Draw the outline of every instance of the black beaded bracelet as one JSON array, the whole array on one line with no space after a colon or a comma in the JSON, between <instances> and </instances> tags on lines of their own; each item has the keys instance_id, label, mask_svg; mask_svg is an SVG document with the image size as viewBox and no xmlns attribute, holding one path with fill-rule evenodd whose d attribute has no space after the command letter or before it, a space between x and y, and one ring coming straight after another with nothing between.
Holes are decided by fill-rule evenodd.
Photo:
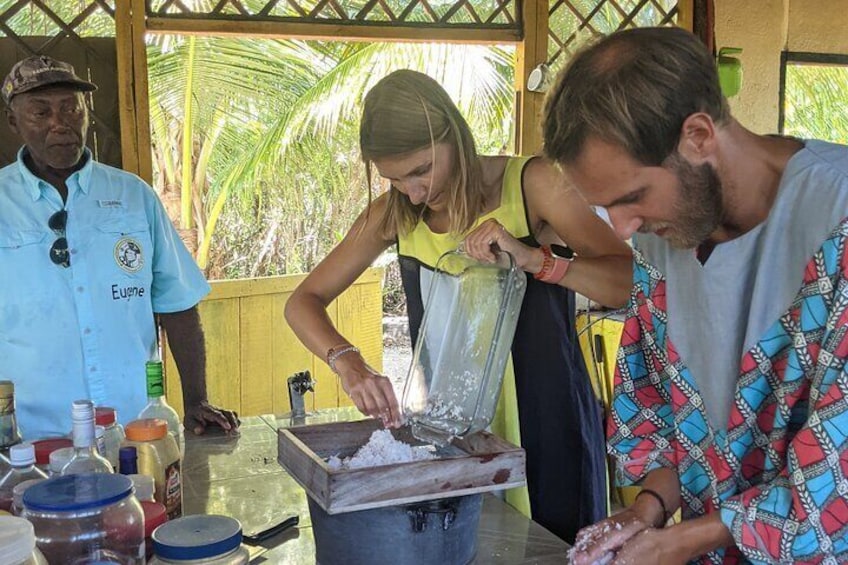
<instances>
[{"instance_id":1,"label":"black beaded bracelet","mask_svg":"<svg viewBox=\"0 0 848 565\"><path fill-rule=\"evenodd\" d=\"M659 493L651 489L646 488L642 488L636 496L636 498L643 494L647 494L653 497L660 505L662 512L661 524L654 526L658 528L663 526L668 520L670 516L666 506L665 502L662 497Z\"/></svg>"}]
</instances>

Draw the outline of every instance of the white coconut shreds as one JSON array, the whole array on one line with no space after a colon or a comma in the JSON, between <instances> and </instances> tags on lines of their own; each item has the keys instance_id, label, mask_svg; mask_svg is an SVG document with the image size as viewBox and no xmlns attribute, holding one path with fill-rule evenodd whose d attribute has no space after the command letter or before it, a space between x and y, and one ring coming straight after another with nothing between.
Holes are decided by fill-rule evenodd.
<instances>
[{"instance_id":1,"label":"white coconut shreds","mask_svg":"<svg viewBox=\"0 0 848 565\"><path fill-rule=\"evenodd\" d=\"M395 439L389 430L383 429L373 432L368 442L360 448L353 456L342 459L335 455L328 458L327 463L331 470L349 469L371 467L395 463L402 463L414 461L431 460L436 458L435 454L425 446L413 446Z\"/></svg>"}]
</instances>

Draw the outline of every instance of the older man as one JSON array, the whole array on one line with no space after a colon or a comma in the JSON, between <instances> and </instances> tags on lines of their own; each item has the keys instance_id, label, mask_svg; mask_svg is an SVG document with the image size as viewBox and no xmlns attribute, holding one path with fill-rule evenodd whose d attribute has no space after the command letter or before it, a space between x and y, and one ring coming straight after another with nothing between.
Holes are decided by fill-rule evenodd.
<instances>
[{"instance_id":1,"label":"older man","mask_svg":"<svg viewBox=\"0 0 848 565\"><path fill-rule=\"evenodd\" d=\"M239 427L236 414L210 405L206 397L204 341L196 306L210 288L185 248L152 189L134 175L97 163L85 145L90 116L82 93L95 90L97 86L79 78L69 64L43 56L34 56L15 64L2 85L9 126L24 142L15 162L0 170L0 364L0 375L15 382L18 419L25 437L32 438L68 433L72 400L86 397L101 405L115 406L122 421L134 419L146 404L145 362L158 352L155 316L160 318L182 376L186 428L200 434L211 423L230 431Z\"/></svg>"},{"instance_id":2,"label":"older man","mask_svg":"<svg viewBox=\"0 0 848 565\"><path fill-rule=\"evenodd\" d=\"M544 144L549 156L559 162L591 203L605 207L620 238L635 237L634 281L619 356L608 439L623 481L644 486L632 507L579 534L574 555L577 564L611 560L617 563L834 563L848 560L848 376L844 368L848 352L848 148L819 141L755 135L731 116L720 88L713 59L697 38L680 28L635 29L611 35L579 54L559 79L546 105ZM666 520L680 507L683 522L669 527Z\"/></svg>"}]
</instances>

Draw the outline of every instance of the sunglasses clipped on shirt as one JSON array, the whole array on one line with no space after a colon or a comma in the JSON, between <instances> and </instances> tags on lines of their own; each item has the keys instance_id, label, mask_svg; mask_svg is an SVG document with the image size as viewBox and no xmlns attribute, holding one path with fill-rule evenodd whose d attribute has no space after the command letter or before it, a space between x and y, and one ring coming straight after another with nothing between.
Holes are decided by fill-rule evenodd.
<instances>
[{"instance_id":1,"label":"sunglasses clipped on shirt","mask_svg":"<svg viewBox=\"0 0 848 565\"><path fill-rule=\"evenodd\" d=\"M67 217L68 215L67 210L63 209L53 214L48 221L48 225L53 232L58 236L52 245L49 252L50 258L53 263L59 266L66 268L70 267L70 256L66 234Z\"/></svg>"}]
</instances>

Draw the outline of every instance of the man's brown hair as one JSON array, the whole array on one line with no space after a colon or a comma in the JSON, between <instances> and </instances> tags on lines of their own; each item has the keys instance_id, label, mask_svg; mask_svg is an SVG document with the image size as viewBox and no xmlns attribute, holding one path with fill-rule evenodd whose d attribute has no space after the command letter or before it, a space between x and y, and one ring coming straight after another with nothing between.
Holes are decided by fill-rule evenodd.
<instances>
[{"instance_id":1,"label":"man's brown hair","mask_svg":"<svg viewBox=\"0 0 848 565\"><path fill-rule=\"evenodd\" d=\"M718 124L729 118L727 102L721 92L714 60L702 42L690 32L675 27L633 28L618 32L604 38L582 50L560 74L545 103L543 129L545 155L559 163L570 163L579 156L587 139L593 137L622 147L641 163L650 166L658 166L676 149L683 123L688 116L698 112L705 112Z\"/></svg>"}]
</instances>

